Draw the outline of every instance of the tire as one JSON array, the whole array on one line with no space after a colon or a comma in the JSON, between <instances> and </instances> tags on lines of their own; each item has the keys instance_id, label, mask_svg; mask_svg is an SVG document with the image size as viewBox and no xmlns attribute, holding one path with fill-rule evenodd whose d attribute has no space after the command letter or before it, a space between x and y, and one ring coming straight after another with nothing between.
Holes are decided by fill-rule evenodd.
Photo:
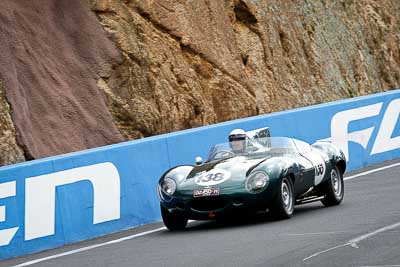
<instances>
[{"instance_id":1,"label":"tire","mask_svg":"<svg viewBox=\"0 0 400 267\"><path fill-rule=\"evenodd\" d=\"M294 187L292 182L290 178L286 177L284 177L281 181L279 185L279 187L278 194L271 208L271 210L274 216L278 219L288 219L292 216L294 209L295 200L294 195Z\"/></svg>"},{"instance_id":2,"label":"tire","mask_svg":"<svg viewBox=\"0 0 400 267\"><path fill-rule=\"evenodd\" d=\"M160 204L162 218L165 225L169 230L174 231L184 230L187 224L188 220L188 218L183 215L171 213L166 208L161 205Z\"/></svg>"},{"instance_id":3,"label":"tire","mask_svg":"<svg viewBox=\"0 0 400 267\"><path fill-rule=\"evenodd\" d=\"M343 176L337 166L336 166L331 170L330 177L328 180L324 182L321 188L322 194L324 195L324 199L322 200L321 201L323 205L327 207L332 206L338 205L342 202L344 195L344 185Z\"/></svg>"}]
</instances>

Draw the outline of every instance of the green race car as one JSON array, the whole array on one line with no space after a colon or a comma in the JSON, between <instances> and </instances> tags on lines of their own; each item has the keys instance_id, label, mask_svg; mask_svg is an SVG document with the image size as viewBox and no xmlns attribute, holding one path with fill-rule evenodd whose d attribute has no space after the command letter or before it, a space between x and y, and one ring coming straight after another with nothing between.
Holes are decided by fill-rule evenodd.
<instances>
[{"instance_id":1,"label":"green race car","mask_svg":"<svg viewBox=\"0 0 400 267\"><path fill-rule=\"evenodd\" d=\"M318 142L312 145L296 139L284 137L269 137L269 128L264 128L245 133L239 129L236 140L235 133L228 143L214 145L211 149L207 159L204 163L197 157L195 166L188 165L174 167L163 174L158 183L158 192L163 222L169 230L181 230L186 227L188 219L199 220L213 220L223 218L228 215L243 212L255 212L268 210L281 219L290 218L294 210L294 205L316 201L320 201L326 206L338 205L342 201L344 194L343 174L346 168L346 161L342 151L329 142Z\"/></svg>"}]
</instances>

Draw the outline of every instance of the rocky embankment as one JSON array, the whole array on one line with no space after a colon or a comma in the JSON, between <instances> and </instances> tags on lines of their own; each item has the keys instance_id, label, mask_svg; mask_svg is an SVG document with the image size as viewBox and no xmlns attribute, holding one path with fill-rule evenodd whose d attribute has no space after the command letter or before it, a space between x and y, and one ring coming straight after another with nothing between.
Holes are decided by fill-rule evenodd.
<instances>
[{"instance_id":1,"label":"rocky embankment","mask_svg":"<svg viewBox=\"0 0 400 267\"><path fill-rule=\"evenodd\" d=\"M196 1L166 0L161 1L143 0L43 0L34 1L6 0L0 2L0 120L0 165L68 152L239 118L398 88L400 83L400 1L394 0L373 1L369 0L300 1L282 0L200 0Z\"/></svg>"}]
</instances>

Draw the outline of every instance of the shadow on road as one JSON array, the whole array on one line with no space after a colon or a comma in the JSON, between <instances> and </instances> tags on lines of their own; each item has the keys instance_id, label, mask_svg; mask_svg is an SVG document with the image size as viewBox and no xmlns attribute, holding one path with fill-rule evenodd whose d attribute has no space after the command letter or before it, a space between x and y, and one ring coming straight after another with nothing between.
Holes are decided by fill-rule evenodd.
<instances>
[{"instance_id":1,"label":"shadow on road","mask_svg":"<svg viewBox=\"0 0 400 267\"><path fill-rule=\"evenodd\" d=\"M261 213L257 214L244 214L226 217L218 220L204 221L196 221L192 223L188 224L187 228L183 231L174 232L168 231L163 232L163 234L175 234L177 233L182 234L194 232L215 230L218 229L228 229L238 227L249 226L253 226L261 224L269 224L282 223L298 219L304 216L310 216L310 213L318 212L318 210L324 209L324 205L314 203L310 204L301 206L296 206L294 213L292 218L288 220L282 220L276 219L273 215L268 212Z\"/></svg>"}]
</instances>

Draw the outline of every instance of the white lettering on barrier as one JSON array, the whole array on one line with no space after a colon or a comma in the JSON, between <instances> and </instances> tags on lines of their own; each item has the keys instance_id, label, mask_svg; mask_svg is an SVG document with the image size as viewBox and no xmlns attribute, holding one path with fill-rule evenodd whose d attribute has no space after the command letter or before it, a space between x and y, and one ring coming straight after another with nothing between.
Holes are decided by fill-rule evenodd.
<instances>
[{"instance_id":1,"label":"white lettering on barrier","mask_svg":"<svg viewBox=\"0 0 400 267\"><path fill-rule=\"evenodd\" d=\"M371 152L371 155L385 152L400 148L400 136L394 137L392 139L392 134L394 133L396 125L399 119L400 111L400 99L396 99L391 102L388 107L383 118L382 123Z\"/></svg>"},{"instance_id":2,"label":"white lettering on barrier","mask_svg":"<svg viewBox=\"0 0 400 267\"><path fill-rule=\"evenodd\" d=\"M8 182L2 183L0 185L0 199L10 197L12 197L16 195L16 181L10 181L12 182ZM19 227L15 227L13 228L0 230L0 246L4 246L9 244L15 235ZM6 207L4 206L0 206L0 222L2 222L6 221Z\"/></svg>"},{"instance_id":3,"label":"white lettering on barrier","mask_svg":"<svg viewBox=\"0 0 400 267\"><path fill-rule=\"evenodd\" d=\"M93 209L93 224L96 224L120 218L120 179L119 174L115 166L111 163L103 163L82 167L29 178L26 179L25 202L25 240L30 240L55 234L55 195L56 187L81 181L87 180L91 182L93 189L94 200Z\"/></svg>"},{"instance_id":4,"label":"white lettering on barrier","mask_svg":"<svg viewBox=\"0 0 400 267\"><path fill-rule=\"evenodd\" d=\"M358 143L366 150L375 127L374 126L369 128L348 133L348 127L350 122L377 116L380 114L383 103L374 104L362 107L339 112L334 115L331 121L331 137L319 141L331 141L342 150L346 157L347 161L350 159L348 144L350 142ZM386 152L400 148L400 136L392 137L400 114L400 99L395 99L388 105L373 145L370 155Z\"/></svg>"},{"instance_id":5,"label":"white lettering on barrier","mask_svg":"<svg viewBox=\"0 0 400 267\"><path fill-rule=\"evenodd\" d=\"M0 206L0 222L2 222L6 221L6 207L4 206Z\"/></svg>"},{"instance_id":6,"label":"white lettering on barrier","mask_svg":"<svg viewBox=\"0 0 400 267\"><path fill-rule=\"evenodd\" d=\"M354 109L347 110L336 113L333 117L331 121L331 136L330 140L337 146L342 149L348 161L349 157L348 142L350 141L361 144L366 150L369 141L371 137L374 127L372 127L362 130L348 133L349 122L379 115L383 103L378 103L371 105L362 107Z\"/></svg>"}]
</instances>

